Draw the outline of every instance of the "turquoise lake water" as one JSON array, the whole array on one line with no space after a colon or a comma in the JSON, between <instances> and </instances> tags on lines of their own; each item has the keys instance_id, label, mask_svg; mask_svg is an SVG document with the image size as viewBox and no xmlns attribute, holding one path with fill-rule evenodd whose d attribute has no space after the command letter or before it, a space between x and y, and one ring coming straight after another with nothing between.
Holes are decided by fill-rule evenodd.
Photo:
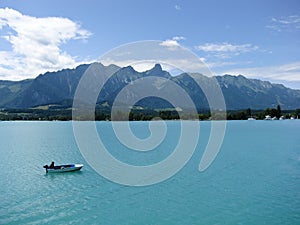
<instances>
[{"instance_id":1,"label":"turquoise lake water","mask_svg":"<svg viewBox=\"0 0 300 225\"><path fill-rule=\"evenodd\" d=\"M284 121L228 121L223 143L219 153L209 168L203 172L198 172L198 166L209 137L210 122L200 122L201 132L198 146L190 161L176 175L165 181L154 185L139 187L126 186L114 183L101 176L88 165L78 149L73 133L72 122L0 122L0 224L138 224L203 224L207 225L260 224L300 224L300 120L286 120ZM128 150L117 141L109 122L97 122L97 128L107 147L115 157L125 162L137 165L143 165L159 162L172 153L172 148L176 145L180 131L180 121L167 121L168 132L162 144L152 151L144 153ZM59 163L84 163L82 171L60 174L46 174L42 166L52 161ZM132 122L130 127L143 139L149 135L148 122Z\"/></svg>"}]
</instances>

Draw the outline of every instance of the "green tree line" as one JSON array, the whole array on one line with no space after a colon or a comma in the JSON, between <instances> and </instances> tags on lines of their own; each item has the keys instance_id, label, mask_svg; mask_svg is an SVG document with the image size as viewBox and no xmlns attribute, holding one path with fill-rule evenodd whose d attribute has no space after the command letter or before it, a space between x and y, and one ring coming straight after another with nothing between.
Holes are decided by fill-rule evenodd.
<instances>
[{"instance_id":1,"label":"green tree line","mask_svg":"<svg viewBox=\"0 0 300 225\"><path fill-rule=\"evenodd\" d=\"M188 120L193 119L205 120L216 119L222 119L222 117L215 116L212 118L210 111L200 112L196 115L186 112L181 112L180 116L176 110L132 110L129 114L121 111L117 112L117 115L113 118L116 120L143 121L151 120L159 118L165 120L173 120L184 119ZM62 121L75 119L78 120L89 120L92 118L87 118L83 117L79 118L72 118L72 109L2 109L0 112L0 120L50 120L60 120ZM251 117L260 120L264 119L268 115L272 117L276 117L278 119L282 116L287 119L292 117L300 119L300 108L295 110L281 110L281 108L278 104L277 108L269 108L262 110L253 110L249 108L244 110L230 110L226 112L227 120L246 120ZM111 116L110 111L106 110L96 110L95 115L95 120L100 121L107 120L111 120Z\"/></svg>"}]
</instances>

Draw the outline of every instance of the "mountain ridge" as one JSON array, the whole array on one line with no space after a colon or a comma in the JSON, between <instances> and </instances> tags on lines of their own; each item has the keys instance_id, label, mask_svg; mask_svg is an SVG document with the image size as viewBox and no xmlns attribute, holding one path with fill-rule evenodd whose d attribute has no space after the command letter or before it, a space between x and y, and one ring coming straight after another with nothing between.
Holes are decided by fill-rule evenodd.
<instances>
[{"instance_id":1,"label":"mountain ridge","mask_svg":"<svg viewBox=\"0 0 300 225\"><path fill-rule=\"evenodd\" d=\"M208 109L208 104L203 92L192 78L186 72L177 76L173 76L168 72L163 70L160 64L156 64L152 69L142 72L137 72L132 66L122 67L122 68L112 64L107 66L100 63L93 63L91 64L82 64L73 69L63 69L56 72L47 72L38 76L34 79L30 79L19 81L8 81L0 80L0 108L30 108L42 105L53 104L60 104L63 102L69 102L69 108L78 84L84 73L93 65L97 76L105 76L105 74L113 74L104 86L99 95L98 102L107 102L111 105L119 91L132 82L143 77L154 76L161 77L173 81L187 92L195 103L198 109ZM293 109L300 108L300 90L288 88L281 84L273 84L268 81L264 81L256 79L249 79L241 75L235 76L226 74L226 75L213 77L219 84L225 99L227 109L245 109L245 108L258 109L271 108L281 104L282 109ZM151 102L149 99L138 103L145 107L155 108L160 108L164 106L165 102L160 102L156 100ZM200 81L205 85L210 85L213 79L197 73Z\"/></svg>"}]
</instances>

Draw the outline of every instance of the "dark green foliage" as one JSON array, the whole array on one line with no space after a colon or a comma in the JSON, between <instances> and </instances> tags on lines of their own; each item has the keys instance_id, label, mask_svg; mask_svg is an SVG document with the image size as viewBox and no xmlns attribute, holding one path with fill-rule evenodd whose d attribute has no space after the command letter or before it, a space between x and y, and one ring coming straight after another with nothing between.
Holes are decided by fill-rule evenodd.
<instances>
[{"instance_id":1,"label":"dark green foliage","mask_svg":"<svg viewBox=\"0 0 300 225\"><path fill-rule=\"evenodd\" d=\"M72 113L71 109L6 109L0 111L0 120L72 120ZM119 112L121 116L122 120L136 121L161 119L166 120L175 120L179 119L179 113L175 110L159 110L161 111L146 109L134 109L127 115L121 111ZM244 110L232 110L227 112L227 120L245 120L249 118L249 109ZM266 115L270 115L271 117L275 117L278 113L278 109L272 108L268 108L264 110L251 110L252 117L258 119L264 119ZM105 108L101 107L96 107L95 120L111 120L111 115L110 111ZM281 115L288 119L292 116L300 119L300 108L295 110L287 110L281 111ZM208 120L212 119L217 120L219 116L214 116L214 118L211 118L211 113L208 111L204 112L200 112L198 115L198 120ZM189 119L194 118L188 113L182 113L182 119ZM82 120L89 120L89 118L76 118Z\"/></svg>"},{"instance_id":2,"label":"dark green foliage","mask_svg":"<svg viewBox=\"0 0 300 225\"><path fill-rule=\"evenodd\" d=\"M281 113L281 109L280 105L277 105L277 108L276 117L279 118L283 115Z\"/></svg>"},{"instance_id":3,"label":"dark green foliage","mask_svg":"<svg viewBox=\"0 0 300 225\"><path fill-rule=\"evenodd\" d=\"M227 119L230 120L245 120L249 118L247 111L231 111L227 113Z\"/></svg>"}]
</instances>

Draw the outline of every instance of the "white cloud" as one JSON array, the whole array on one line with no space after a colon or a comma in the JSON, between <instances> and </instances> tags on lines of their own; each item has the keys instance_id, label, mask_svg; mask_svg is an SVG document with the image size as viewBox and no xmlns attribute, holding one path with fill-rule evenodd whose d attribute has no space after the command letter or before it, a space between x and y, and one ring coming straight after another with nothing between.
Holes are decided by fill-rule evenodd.
<instances>
[{"instance_id":1,"label":"white cloud","mask_svg":"<svg viewBox=\"0 0 300 225\"><path fill-rule=\"evenodd\" d=\"M183 40L187 39L183 36L176 36L172 38L172 40L181 41L179 40Z\"/></svg>"},{"instance_id":2,"label":"white cloud","mask_svg":"<svg viewBox=\"0 0 300 225\"><path fill-rule=\"evenodd\" d=\"M251 44L244 44L238 45L232 44L225 42L221 43L206 43L202 45L195 46L196 50L205 52L210 54L208 57L218 58L225 59L240 55L240 54L245 53L256 51L260 48L259 47Z\"/></svg>"},{"instance_id":3,"label":"white cloud","mask_svg":"<svg viewBox=\"0 0 300 225\"><path fill-rule=\"evenodd\" d=\"M290 16L286 16L278 18L271 18L270 25L267 26L267 28L274 30L278 32L289 31L293 31L300 30L300 16L298 15L288 15Z\"/></svg>"},{"instance_id":4,"label":"white cloud","mask_svg":"<svg viewBox=\"0 0 300 225\"><path fill-rule=\"evenodd\" d=\"M171 39L168 39L162 42L160 45L161 46L167 47L170 50L175 50L179 47L180 47L179 41L187 39L185 37L181 36L176 36Z\"/></svg>"},{"instance_id":5,"label":"white cloud","mask_svg":"<svg viewBox=\"0 0 300 225\"><path fill-rule=\"evenodd\" d=\"M164 41L159 45L163 46L168 47L176 47L180 46L177 40L171 40L169 39Z\"/></svg>"},{"instance_id":6,"label":"white cloud","mask_svg":"<svg viewBox=\"0 0 300 225\"><path fill-rule=\"evenodd\" d=\"M224 42L225 43L217 44L211 43L207 43L203 45L200 45L196 46L196 49L201 51L210 52L232 52L243 53L257 50L259 48L256 46L251 45L253 44L248 44L236 45Z\"/></svg>"},{"instance_id":7,"label":"white cloud","mask_svg":"<svg viewBox=\"0 0 300 225\"><path fill-rule=\"evenodd\" d=\"M17 80L36 76L47 71L52 71L68 67L73 67L78 64L73 57L66 52L62 51L61 46L63 44L70 40L76 40L80 39L85 40L92 34L88 31L83 29L76 23L67 18L54 17L38 18L25 15L13 9L5 8L0 8L0 29L7 27L9 31L1 37L5 39L12 47L12 51L0 51L0 78Z\"/></svg>"}]
</instances>

